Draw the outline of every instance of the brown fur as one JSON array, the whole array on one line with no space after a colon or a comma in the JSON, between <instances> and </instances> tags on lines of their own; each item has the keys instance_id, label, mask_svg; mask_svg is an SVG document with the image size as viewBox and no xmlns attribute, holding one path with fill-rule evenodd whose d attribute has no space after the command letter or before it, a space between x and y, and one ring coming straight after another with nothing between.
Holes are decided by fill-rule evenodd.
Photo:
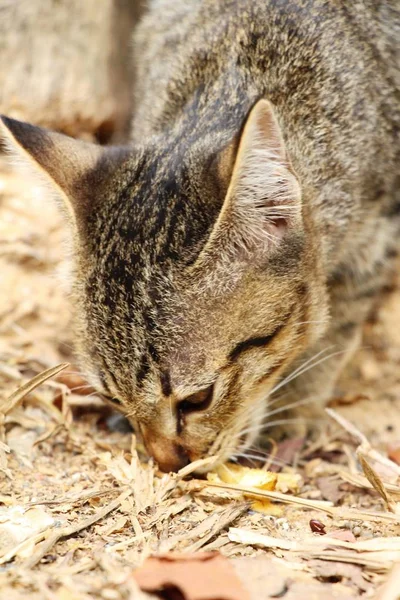
<instances>
[{"instance_id":1,"label":"brown fur","mask_svg":"<svg viewBox=\"0 0 400 600\"><path fill-rule=\"evenodd\" d=\"M143 434L147 447L164 469L177 468L189 460L217 453L221 461L249 446L263 426L280 420L280 406L266 402L268 395L283 375L330 347L337 355L293 380L285 389L284 407L289 408L298 400L315 399L321 407L332 391L337 375L356 345L361 327L383 282L399 227L399 122L398 3L303 0L205 0L191 3L156 0L136 35L138 70L137 109L132 127L132 147L89 152L75 141L73 153L51 135L38 130L41 146L35 144L28 126L3 119L3 132L11 147L49 174L75 216L76 276L75 290L79 346L83 364L95 384L111 398L115 397ZM312 421L319 416L315 402L307 410Z\"/></svg>"}]
</instances>

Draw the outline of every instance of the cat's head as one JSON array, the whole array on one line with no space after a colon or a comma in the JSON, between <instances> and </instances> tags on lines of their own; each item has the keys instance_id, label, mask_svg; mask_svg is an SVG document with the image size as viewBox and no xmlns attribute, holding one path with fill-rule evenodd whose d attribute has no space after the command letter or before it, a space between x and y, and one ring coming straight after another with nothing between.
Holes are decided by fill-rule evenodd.
<instances>
[{"instance_id":1,"label":"cat's head","mask_svg":"<svg viewBox=\"0 0 400 600\"><path fill-rule=\"evenodd\" d=\"M314 236L301 195L300 185L292 168L274 111L269 102L261 100L252 108L240 132L219 132L186 145L184 140L168 146L163 138L149 140L142 148L100 148L3 117L0 131L9 148L36 172L62 206L75 234L75 293L78 347L83 367L96 387L126 413L141 431L147 448L163 469L176 469L190 460L217 454L222 461L249 445L259 432L266 413L268 394L295 357L317 337L325 309Z\"/></svg>"}]
</instances>

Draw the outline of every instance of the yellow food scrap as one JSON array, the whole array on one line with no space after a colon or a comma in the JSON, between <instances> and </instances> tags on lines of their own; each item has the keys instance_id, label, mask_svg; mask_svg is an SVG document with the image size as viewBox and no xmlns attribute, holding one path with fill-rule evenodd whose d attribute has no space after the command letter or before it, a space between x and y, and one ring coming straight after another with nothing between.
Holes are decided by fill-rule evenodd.
<instances>
[{"instance_id":1,"label":"yellow food scrap","mask_svg":"<svg viewBox=\"0 0 400 600\"><path fill-rule=\"evenodd\" d=\"M295 493L295 494L299 492L303 482L301 475L297 473L279 473L278 476L275 490L284 493Z\"/></svg>"},{"instance_id":2,"label":"yellow food scrap","mask_svg":"<svg viewBox=\"0 0 400 600\"><path fill-rule=\"evenodd\" d=\"M268 499L256 499L251 505L251 510L258 512L268 515L278 517L282 516L283 512L281 505L271 503Z\"/></svg>"},{"instance_id":3,"label":"yellow food scrap","mask_svg":"<svg viewBox=\"0 0 400 600\"><path fill-rule=\"evenodd\" d=\"M208 482L219 483L223 482L233 485L239 485L245 487L251 487L257 489L269 491L275 490L279 476L275 473L259 469L255 469L235 464L229 463L228 464L220 465L212 472L207 475ZM271 504L269 498L262 498L249 493L243 493L245 498L254 499L251 508L256 511L274 515L280 513L280 508Z\"/></svg>"},{"instance_id":4,"label":"yellow food scrap","mask_svg":"<svg viewBox=\"0 0 400 600\"><path fill-rule=\"evenodd\" d=\"M278 477L276 473L265 471L261 469L256 469L243 466L236 464L229 463L217 466L213 473L208 474L211 475L216 475L221 482L239 485L246 487L253 487L270 491L275 489Z\"/></svg>"}]
</instances>

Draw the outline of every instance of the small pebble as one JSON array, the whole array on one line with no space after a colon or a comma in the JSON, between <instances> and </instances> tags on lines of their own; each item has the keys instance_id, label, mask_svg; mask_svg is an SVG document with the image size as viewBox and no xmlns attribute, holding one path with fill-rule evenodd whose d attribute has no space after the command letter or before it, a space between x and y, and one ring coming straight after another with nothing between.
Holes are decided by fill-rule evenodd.
<instances>
[{"instance_id":1,"label":"small pebble","mask_svg":"<svg viewBox=\"0 0 400 600\"><path fill-rule=\"evenodd\" d=\"M375 537L375 533L374 535L373 531L367 531L363 532L363 539L371 539Z\"/></svg>"},{"instance_id":2,"label":"small pebble","mask_svg":"<svg viewBox=\"0 0 400 600\"><path fill-rule=\"evenodd\" d=\"M276 527L285 531L288 531L290 528L290 526L288 522L285 518L277 518L275 522Z\"/></svg>"},{"instance_id":3,"label":"small pebble","mask_svg":"<svg viewBox=\"0 0 400 600\"><path fill-rule=\"evenodd\" d=\"M338 527L347 529L351 529L351 523L350 521L340 520L338 523Z\"/></svg>"},{"instance_id":4,"label":"small pebble","mask_svg":"<svg viewBox=\"0 0 400 600\"><path fill-rule=\"evenodd\" d=\"M354 535L357 537L361 535L362 531L361 527L359 526L355 526L352 530Z\"/></svg>"}]
</instances>

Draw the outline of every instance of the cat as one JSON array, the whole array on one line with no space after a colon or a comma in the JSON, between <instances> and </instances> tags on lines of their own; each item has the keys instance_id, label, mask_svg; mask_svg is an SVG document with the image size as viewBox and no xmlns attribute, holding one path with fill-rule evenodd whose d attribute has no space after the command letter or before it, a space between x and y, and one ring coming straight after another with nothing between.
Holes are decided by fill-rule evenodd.
<instances>
[{"instance_id":1,"label":"cat","mask_svg":"<svg viewBox=\"0 0 400 600\"><path fill-rule=\"evenodd\" d=\"M0 131L11 152L30 167L58 201L74 233L75 276L74 291L78 351L84 369L93 385L128 417L142 435L147 449L163 470L176 470L196 459L214 456L220 461L239 456L253 445L263 428L285 421L282 410L296 409L308 427L316 423L342 369L359 343L362 326L385 281L397 250L400 209L399 3L365 0L349 3L344 0L155 0L134 35L137 70L131 144L119 147L100 147L4 117Z\"/></svg>"}]
</instances>

